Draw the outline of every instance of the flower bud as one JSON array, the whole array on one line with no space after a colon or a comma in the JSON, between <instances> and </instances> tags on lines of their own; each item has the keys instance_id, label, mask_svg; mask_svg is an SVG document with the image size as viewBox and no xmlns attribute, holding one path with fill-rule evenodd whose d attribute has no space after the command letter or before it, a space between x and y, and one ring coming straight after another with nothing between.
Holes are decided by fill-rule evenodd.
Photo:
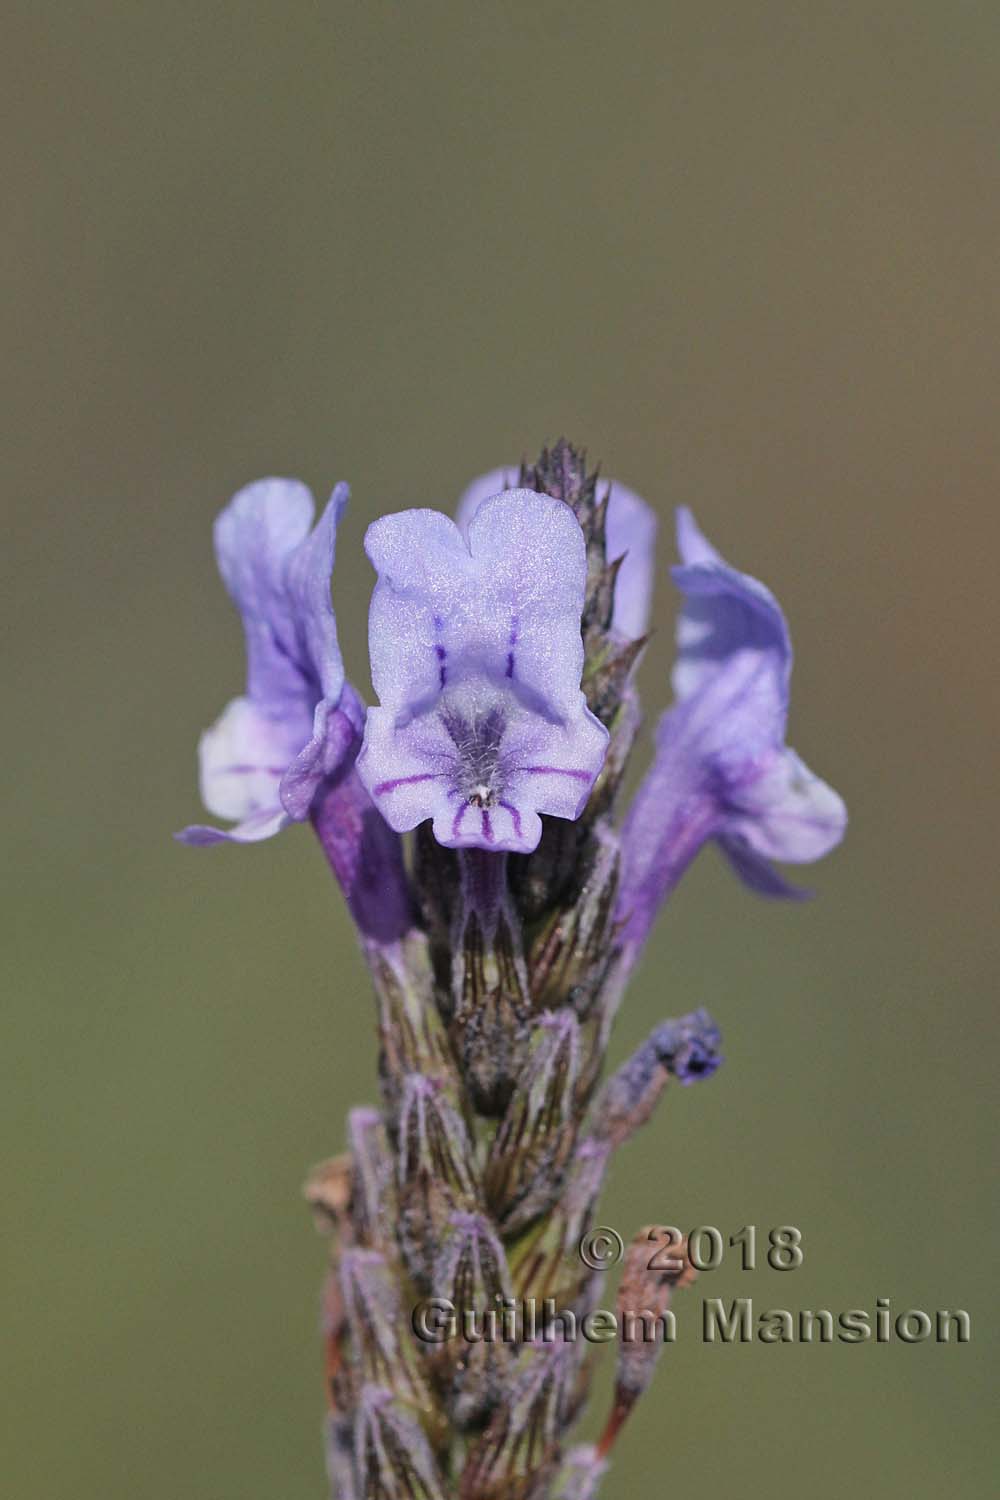
<instances>
[{"instance_id":1,"label":"flower bud","mask_svg":"<svg viewBox=\"0 0 1000 1500\"><path fill-rule=\"evenodd\" d=\"M588 661L595 648L599 648L609 627L614 599L614 583L618 568L608 566L606 526L611 486L599 484L599 469L589 469L586 450L576 448L562 437L549 449L544 449L533 466L522 465L520 483L540 493L545 493L561 500L573 510L584 536L587 559L587 585L581 621Z\"/></svg>"},{"instance_id":2,"label":"flower bud","mask_svg":"<svg viewBox=\"0 0 1000 1500\"><path fill-rule=\"evenodd\" d=\"M708 1013L702 1009L678 1019L661 1023L631 1057L608 1080L594 1107L594 1135L617 1146L627 1139L648 1119L671 1076L683 1085L708 1077L720 1066L722 1059L718 1051L720 1033Z\"/></svg>"},{"instance_id":3,"label":"flower bud","mask_svg":"<svg viewBox=\"0 0 1000 1500\"><path fill-rule=\"evenodd\" d=\"M442 1477L427 1437L419 1424L387 1388L367 1384L361 1392L355 1424L355 1462L359 1494L365 1500L447 1500Z\"/></svg>"},{"instance_id":4,"label":"flower bud","mask_svg":"<svg viewBox=\"0 0 1000 1500\"><path fill-rule=\"evenodd\" d=\"M666 1315L675 1288L690 1285L697 1276L689 1258L686 1239L675 1246L662 1246L655 1225L639 1230L628 1247L617 1297L619 1344L614 1403L598 1449L603 1456L610 1450L620 1429L636 1402L648 1387L663 1349Z\"/></svg>"},{"instance_id":5,"label":"flower bud","mask_svg":"<svg viewBox=\"0 0 1000 1500\"><path fill-rule=\"evenodd\" d=\"M398 1122L403 1087L407 1075L420 1073L449 1084L457 1099L457 1082L449 1043L435 1002L433 981L425 941L416 937L408 942L404 962L398 962L391 951L379 951L371 960L377 1000L380 1049L379 1067L389 1129L393 1132Z\"/></svg>"},{"instance_id":6,"label":"flower bud","mask_svg":"<svg viewBox=\"0 0 1000 1500\"><path fill-rule=\"evenodd\" d=\"M543 1015L535 1031L533 1049L526 1066L524 1077L511 1101L493 1143L485 1174L485 1192L502 1232L507 1236L524 1228L557 1198L577 1131L574 1100L579 1064L579 1025L572 1010L567 1008Z\"/></svg>"},{"instance_id":7,"label":"flower bud","mask_svg":"<svg viewBox=\"0 0 1000 1500\"><path fill-rule=\"evenodd\" d=\"M432 1294L449 1302L458 1319L459 1339L441 1346L436 1360L440 1381L446 1385L450 1416L457 1427L467 1427L481 1421L497 1403L513 1358L513 1341L516 1335L510 1274L504 1250L489 1220L481 1214L459 1213L451 1215L450 1226L433 1269Z\"/></svg>"},{"instance_id":8,"label":"flower bud","mask_svg":"<svg viewBox=\"0 0 1000 1500\"><path fill-rule=\"evenodd\" d=\"M568 909L574 905L579 891L582 870L586 863L584 852L587 846L588 832L581 819L573 822L551 818L545 821L538 846L531 856L510 856L510 884L517 912L525 927L533 931L537 923L551 916L554 909ZM600 772L595 787L600 783Z\"/></svg>"},{"instance_id":9,"label":"flower bud","mask_svg":"<svg viewBox=\"0 0 1000 1500\"><path fill-rule=\"evenodd\" d=\"M533 1500L544 1495L558 1464L561 1433L564 1427L578 1363L578 1352L572 1343L526 1346L505 1402L496 1409L481 1438L470 1448L459 1486L459 1500Z\"/></svg>"},{"instance_id":10,"label":"flower bud","mask_svg":"<svg viewBox=\"0 0 1000 1500\"><path fill-rule=\"evenodd\" d=\"M519 483L540 493L545 493L562 500L573 509L586 536L598 532L603 542L603 520L607 498L598 499L598 469L588 470L586 450L576 448L564 438L560 438L550 449L544 447L534 465L521 464Z\"/></svg>"},{"instance_id":11,"label":"flower bud","mask_svg":"<svg viewBox=\"0 0 1000 1500\"><path fill-rule=\"evenodd\" d=\"M596 830L579 854L576 897L569 905L563 899L547 918L531 948L529 963L532 998L537 1008L571 1004L581 1019L587 1016L613 957L614 911L618 884L619 858L617 834L604 825Z\"/></svg>"},{"instance_id":12,"label":"flower bud","mask_svg":"<svg viewBox=\"0 0 1000 1500\"><path fill-rule=\"evenodd\" d=\"M561 438L552 448L543 450L536 464L522 467L520 483L564 501L572 508L583 532L587 554L587 585L581 622L586 659L582 685L591 711L610 728L646 640L641 627L623 629L623 615L616 597L620 585L635 587L636 577L622 577L623 564L632 559L626 573L651 567L651 547L656 522L642 501L616 484L600 483L598 470L589 468L586 454ZM612 520L613 513L635 516L636 510L649 517L645 542L629 525L621 535ZM648 599L645 610L639 606L639 616L648 612ZM648 552L650 561L642 562Z\"/></svg>"},{"instance_id":13,"label":"flower bud","mask_svg":"<svg viewBox=\"0 0 1000 1500\"><path fill-rule=\"evenodd\" d=\"M592 575L585 613L581 623L585 636L590 627L605 633L610 630L614 611L616 587L624 559L623 555L600 565L598 556L594 558L595 565ZM604 500L605 555L607 551L606 534L606 518L608 495Z\"/></svg>"},{"instance_id":14,"label":"flower bud","mask_svg":"<svg viewBox=\"0 0 1000 1500\"><path fill-rule=\"evenodd\" d=\"M348 1332L346 1312L339 1274L335 1265L330 1264L323 1283L321 1305L321 1330L323 1338L326 1388L331 1414L339 1415L346 1420L353 1402L351 1373L348 1363Z\"/></svg>"},{"instance_id":15,"label":"flower bud","mask_svg":"<svg viewBox=\"0 0 1000 1500\"><path fill-rule=\"evenodd\" d=\"M608 1467L607 1462L599 1456L595 1445L587 1444L575 1447L568 1453L560 1470L552 1494L552 1500L594 1500L601 1480Z\"/></svg>"},{"instance_id":16,"label":"flower bud","mask_svg":"<svg viewBox=\"0 0 1000 1500\"><path fill-rule=\"evenodd\" d=\"M642 716L638 696L633 683L629 681L625 684L614 712L608 716L609 743L604 763L596 780L582 820L595 824L612 813L642 721Z\"/></svg>"},{"instance_id":17,"label":"flower bud","mask_svg":"<svg viewBox=\"0 0 1000 1500\"><path fill-rule=\"evenodd\" d=\"M429 1413L433 1408L408 1321L402 1315L400 1291L390 1265L378 1252L366 1250L349 1250L341 1257L340 1282L347 1325L350 1336L352 1366L356 1389L367 1383L376 1383L412 1406Z\"/></svg>"},{"instance_id":18,"label":"flower bud","mask_svg":"<svg viewBox=\"0 0 1000 1500\"><path fill-rule=\"evenodd\" d=\"M453 933L453 1010L450 1031L455 1054L476 1110L485 1115L502 1114L522 1069L527 1048L531 1002L520 924L507 888L507 856L476 849L460 849L461 892Z\"/></svg>"},{"instance_id":19,"label":"flower bud","mask_svg":"<svg viewBox=\"0 0 1000 1500\"><path fill-rule=\"evenodd\" d=\"M581 1236L590 1225L592 1213L601 1189L611 1150L610 1143L590 1137L578 1145L565 1179L560 1197L550 1213L530 1226L508 1250L515 1295L520 1300L531 1299L540 1307L551 1297L557 1311L571 1308L592 1281L594 1274L581 1257L579 1251Z\"/></svg>"},{"instance_id":20,"label":"flower bud","mask_svg":"<svg viewBox=\"0 0 1000 1500\"><path fill-rule=\"evenodd\" d=\"M350 1111L348 1118L348 1134L351 1150L352 1171L351 1222L356 1241L361 1246L390 1253L394 1250L397 1215L393 1160L382 1116L378 1111L367 1107L359 1107Z\"/></svg>"},{"instance_id":21,"label":"flower bud","mask_svg":"<svg viewBox=\"0 0 1000 1500\"><path fill-rule=\"evenodd\" d=\"M479 1205L472 1165L472 1148L464 1121L451 1105L440 1082L420 1074L411 1074L404 1083L398 1135L397 1181L400 1219L399 1237L410 1272L423 1287L429 1287L438 1250L455 1211L474 1211Z\"/></svg>"},{"instance_id":22,"label":"flower bud","mask_svg":"<svg viewBox=\"0 0 1000 1500\"><path fill-rule=\"evenodd\" d=\"M334 1411L327 1415L325 1426L325 1441L326 1471L330 1486L331 1500L360 1500L356 1484L353 1456L353 1423Z\"/></svg>"},{"instance_id":23,"label":"flower bud","mask_svg":"<svg viewBox=\"0 0 1000 1500\"><path fill-rule=\"evenodd\" d=\"M303 1195L311 1207L317 1229L326 1234L335 1232L350 1239L351 1229L349 1210L352 1192L352 1159L348 1152L318 1163L310 1172L303 1187Z\"/></svg>"},{"instance_id":24,"label":"flower bud","mask_svg":"<svg viewBox=\"0 0 1000 1500\"><path fill-rule=\"evenodd\" d=\"M637 639L624 642L608 639L595 654L589 655L581 684L592 712L608 726L616 719L619 708L649 637L644 635Z\"/></svg>"}]
</instances>

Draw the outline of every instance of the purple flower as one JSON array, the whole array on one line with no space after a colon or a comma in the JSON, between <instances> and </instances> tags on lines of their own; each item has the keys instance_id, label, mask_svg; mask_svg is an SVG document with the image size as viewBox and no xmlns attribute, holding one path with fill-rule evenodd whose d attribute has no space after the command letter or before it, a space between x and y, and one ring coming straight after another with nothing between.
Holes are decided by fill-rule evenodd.
<instances>
[{"instance_id":1,"label":"purple flower","mask_svg":"<svg viewBox=\"0 0 1000 1500\"><path fill-rule=\"evenodd\" d=\"M177 835L183 842L202 845L225 840L249 842L268 838L292 821L305 820L320 782L335 771L360 733L363 708L345 683L330 589L337 523L349 495L347 484L339 484L313 530L314 502L309 490L297 481L267 478L239 491L217 519L213 533L220 574L243 619L247 652L246 695L231 700L216 723L202 735L199 748L202 799L210 812L237 825L228 831L196 824Z\"/></svg>"},{"instance_id":2,"label":"purple flower","mask_svg":"<svg viewBox=\"0 0 1000 1500\"><path fill-rule=\"evenodd\" d=\"M675 703L658 724L655 759L631 806L623 830L624 871L619 906L627 945L635 952L648 933L658 906L707 839L716 839L741 877L755 890L770 896L800 896L806 893L786 882L770 861L809 862L829 852L841 839L847 822L843 800L784 745L792 654L787 627L778 603L762 584L730 567L708 543L685 508L677 515L677 534L682 563L671 575L685 597L678 628L678 656L673 675Z\"/></svg>"},{"instance_id":3,"label":"purple flower","mask_svg":"<svg viewBox=\"0 0 1000 1500\"><path fill-rule=\"evenodd\" d=\"M656 514L640 497L617 481L611 480L606 523L606 551L609 562L624 557L616 584L612 628L627 639L638 639L648 629L654 577L654 552L658 521ZM480 476L469 485L460 498L456 514L457 522L464 535L482 500L515 485L518 465L496 469Z\"/></svg>"},{"instance_id":4,"label":"purple flower","mask_svg":"<svg viewBox=\"0 0 1000 1500\"><path fill-rule=\"evenodd\" d=\"M365 546L379 577L371 604L369 637L372 679L381 706L369 710L357 772L390 825L401 833L431 817L435 839L447 846L530 852L541 835L540 812L572 820L580 815L604 758L608 733L587 708L580 687L584 653L580 627L586 577L585 539L571 509L558 500L526 490L511 490L482 501L463 536L456 523L437 511L415 509L384 517L369 527Z\"/></svg>"}]
</instances>

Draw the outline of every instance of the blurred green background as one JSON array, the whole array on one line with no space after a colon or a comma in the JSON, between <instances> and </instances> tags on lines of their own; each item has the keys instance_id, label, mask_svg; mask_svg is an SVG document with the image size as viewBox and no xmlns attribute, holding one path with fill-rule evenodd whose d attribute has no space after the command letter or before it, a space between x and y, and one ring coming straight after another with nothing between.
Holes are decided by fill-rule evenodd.
<instances>
[{"instance_id":1,"label":"blurred green background","mask_svg":"<svg viewBox=\"0 0 1000 1500\"><path fill-rule=\"evenodd\" d=\"M979 1496L990 1494L989 1321L995 1299L995 1099L998 359L1000 344L1000 11L992 3L715 3L252 3L15 4L5 29L3 310L5 710L2 1300L11 1426L3 1491L25 1499L313 1500L322 1493L317 1290L324 1256L297 1193L306 1166L341 1146L344 1109L375 1096L369 989L338 895L306 830L253 850L182 850L170 831L197 816L195 738L242 681L240 628L212 567L210 521L236 486L271 471L355 487L334 581L348 665L363 683L369 570L359 545L373 515L414 502L449 505L470 476L566 432L661 509L665 532L655 640L642 670L648 707L666 702L673 600L667 574L671 506L688 502L724 553L779 592L798 647L791 741L849 800L850 838L813 876L820 899L797 910L760 903L706 852L665 914L615 1035L617 1060L662 1016L707 1003L723 1026L727 1066L707 1087L676 1092L622 1157L600 1216L626 1235L641 1223L799 1225L807 1254L800 1272L742 1274L733 1256L679 1305L680 1335L621 1445L605 1494ZM711 1347L699 1341L701 1293L786 1307L965 1307L974 1321L970 1346Z\"/></svg>"}]
</instances>

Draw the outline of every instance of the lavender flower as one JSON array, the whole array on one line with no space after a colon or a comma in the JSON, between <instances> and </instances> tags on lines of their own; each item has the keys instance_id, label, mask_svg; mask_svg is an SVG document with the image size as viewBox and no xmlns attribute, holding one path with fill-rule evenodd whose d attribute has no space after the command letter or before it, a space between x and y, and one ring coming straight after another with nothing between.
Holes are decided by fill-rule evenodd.
<instances>
[{"instance_id":1,"label":"lavender flower","mask_svg":"<svg viewBox=\"0 0 1000 1500\"><path fill-rule=\"evenodd\" d=\"M679 515L681 611L674 705L659 723L655 758L620 828L616 808L641 719L634 675L645 641L654 572L655 515L620 484L601 485L582 454L563 441L515 474L486 474L463 494L456 522L427 509L386 516L370 527L365 546L378 574L370 614L370 663L379 705L368 709L344 676L330 591L336 527L348 490L340 484L314 530L312 497L296 482L270 479L242 490L220 516L214 532L220 573L244 620L248 687L201 739L202 794L209 809L236 827L185 829L186 843L251 842L308 819L346 896L375 988L381 1106L350 1111L347 1151L316 1168L305 1191L332 1243L322 1311L328 1401L327 1458L332 1494L345 1499L594 1500L623 1421L651 1382L660 1345L620 1349L614 1402L599 1445L565 1447L586 1395L590 1362L578 1346L537 1341L534 1308L553 1298L544 1328L571 1328L596 1305L604 1274L578 1252L614 1154L652 1115L668 1084L707 1080L721 1064L719 1030L705 1010L662 1023L599 1088L614 1015L659 905L705 841L717 840L746 881L769 894L793 894L769 862L818 858L844 831L844 804L784 746L791 654L786 624L771 594L721 561L683 510ZM418 1294L461 1316L478 1312L483 1338L444 1346L420 1342L412 1300ZM618 1306L665 1307L674 1283L646 1284L648 1232L627 1264ZM514 1331L500 1342L484 1331L495 1307Z\"/></svg>"},{"instance_id":2,"label":"lavender flower","mask_svg":"<svg viewBox=\"0 0 1000 1500\"><path fill-rule=\"evenodd\" d=\"M580 685L585 653L580 628L586 581L586 550L580 526L567 504L529 490L514 489L481 503L463 536L456 524L441 513L419 509L385 517L369 528L365 547L378 575L370 616L370 668L380 707L369 710L357 772L390 825L400 833L432 818L434 837L444 846L530 853L541 839L541 813L572 820L579 816L604 759L608 733L588 709Z\"/></svg>"},{"instance_id":3,"label":"lavender flower","mask_svg":"<svg viewBox=\"0 0 1000 1500\"><path fill-rule=\"evenodd\" d=\"M847 821L843 800L784 745L792 654L787 625L777 602L764 585L728 565L701 534L688 510L680 509L676 522L681 564L671 575L686 598L678 626L678 656L672 677L676 701L657 726L655 758L631 806L623 828L624 874L618 903L629 948L638 951L662 901L706 840L715 839L745 882L763 895L792 897L806 894L785 881L770 861L809 862L823 856L841 840Z\"/></svg>"},{"instance_id":4,"label":"lavender flower","mask_svg":"<svg viewBox=\"0 0 1000 1500\"><path fill-rule=\"evenodd\" d=\"M268 838L292 822L310 818L364 940L382 946L400 941L412 923L412 904L403 868L401 844L373 807L354 770L364 719L364 705L345 678L330 591L337 525L349 494L347 484L339 484L313 530L314 502L307 488L294 480L267 479L240 490L216 520L214 536L220 574L243 619L247 653L247 692L230 702L215 725L203 734L199 747L202 798L211 813L237 821L230 831L202 825L189 826L176 836L184 843L204 846L226 841L246 843Z\"/></svg>"},{"instance_id":5,"label":"lavender flower","mask_svg":"<svg viewBox=\"0 0 1000 1500\"><path fill-rule=\"evenodd\" d=\"M337 525L350 491L339 483L314 530L314 500L305 485L289 479L266 479L242 488L218 517L214 533L218 570L243 619L247 652L247 694L231 700L214 726L204 733L199 746L202 800L211 813L237 823L228 831L196 824L177 835L184 842L204 845L226 840L249 842L269 838L292 821L305 819L321 780L335 771L357 733L359 712L354 695L344 693L345 681L330 591Z\"/></svg>"}]
</instances>

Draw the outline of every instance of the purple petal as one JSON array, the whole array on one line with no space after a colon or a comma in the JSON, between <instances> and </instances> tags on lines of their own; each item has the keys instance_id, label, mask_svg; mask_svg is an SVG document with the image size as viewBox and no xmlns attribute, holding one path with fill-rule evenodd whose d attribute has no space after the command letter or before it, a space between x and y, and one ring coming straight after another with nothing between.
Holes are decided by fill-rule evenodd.
<instances>
[{"instance_id":1,"label":"purple petal","mask_svg":"<svg viewBox=\"0 0 1000 1500\"><path fill-rule=\"evenodd\" d=\"M505 739L504 769L507 779L508 799L521 807L528 805L545 814L575 821L582 812L603 761L606 744L605 731L588 712L555 725L540 716L512 722Z\"/></svg>"},{"instance_id":2,"label":"purple petal","mask_svg":"<svg viewBox=\"0 0 1000 1500\"><path fill-rule=\"evenodd\" d=\"M625 555L616 582L612 626L615 631L631 640L644 635L649 626L655 571L655 546L658 524L656 513L638 495L616 481L612 481L606 520L606 552L609 562Z\"/></svg>"},{"instance_id":3,"label":"purple petal","mask_svg":"<svg viewBox=\"0 0 1000 1500\"><path fill-rule=\"evenodd\" d=\"M501 468L497 468L481 475L470 483L460 497L455 514L456 523L463 535L467 535L469 524L482 502L517 486L520 468L519 464L514 464Z\"/></svg>"},{"instance_id":4,"label":"purple petal","mask_svg":"<svg viewBox=\"0 0 1000 1500\"><path fill-rule=\"evenodd\" d=\"M304 660L292 604L286 584L287 569L293 553L308 537L314 514L314 502L307 487L295 480L265 479L241 489L216 520L214 533L218 566L224 582L243 619L247 650L247 695L256 702L277 708L288 702L299 703L318 696L310 684L311 666Z\"/></svg>"},{"instance_id":5,"label":"purple petal","mask_svg":"<svg viewBox=\"0 0 1000 1500\"><path fill-rule=\"evenodd\" d=\"M344 684L344 668L338 642L335 616L331 595L331 577L334 564L337 527L350 495L348 484L342 482L337 484L329 501L314 529L298 546L287 561L286 592L295 622L302 658L309 663L324 697L333 705L339 700Z\"/></svg>"},{"instance_id":6,"label":"purple petal","mask_svg":"<svg viewBox=\"0 0 1000 1500\"><path fill-rule=\"evenodd\" d=\"M488 661L491 671L496 660L508 677L508 656L514 647L513 681L541 697L548 712L568 716L580 713L583 700L579 686L585 657L580 625L586 579L586 555L583 533L571 509L562 502L529 490L512 490L481 504L469 525L468 539L476 569L476 586L467 598L466 649Z\"/></svg>"},{"instance_id":7,"label":"purple petal","mask_svg":"<svg viewBox=\"0 0 1000 1500\"><path fill-rule=\"evenodd\" d=\"M215 542L220 573L242 616L247 644L247 696L234 700L200 742L202 798L211 813L238 822L229 835L206 829L190 830L186 841L205 843L228 837L240 841L270 836L291 819L304 820L320 780L332 773L357 737L363 711L356 707L353 725L337 710L344 693L344 675L330 590L337 524L348 497L347 485L338 484L315 530L310 531L315 506L308 490L296 481L270 478L240 490L215 522Z\"/></svg>"},{"instance_id":8,"label":"purple petal","mask_svg":"<svg viewBox=\"0 0 1000 1500\"><path fill-rule=\"evenodd\" d=\"M673 677L677 701L657 726L655 759L636 795L623 827L623 871L618 910L633 956L644 941L659 906L707 839L716 837L734 868L752 888L769 896L801 897L804 893L785 882L769 861L807 862L827 854L842 838L847 816L842 799L783 744L792 653L786 625L777 601L763 585L726 564L698 529L688 511L678 513L678 542L684 564L672 572L685 597L678 633L679 656Z\"/></svg>"},{"instance_id":9,"label":"purple petal","mask_svg":"<svg viewBox=\"0 0 1000 1500\"><path fill-rule=\"evenodd\" d=\"M447 682L470 676L511 677L525 693L538 695L552 713L577 711L584 650L579 626L587 570L583 534L570 508L559 501L524 490L513 490L485 501L470 522L467 543L452 520L435 511L416 510L383 517L369 528L365 548L379 575L370 613L370 649L373 685L383 707L412 711L440 691L442 662Z\"/></svg>"},{"instance_id":10,"label":"purple petal","mask_svg":"<svg viewBox=\"0 0 1000 1500\"><path fill-rule=\"evenodd\" d=\"M403 860L401 841L378 812L352 766L346 761L335 775L324 780L310 806L310 816L325 855L344 892L351 912L366 941L387 945L401 939L413 922L412 901Z\"/></svg>"},{"instance_id":11,"label":"purple petal","mask_svg":"<svg viewBox=\"0 0 1000 1500\"><path fill-rule=\"evenodd\" d=\"M722 686L721 698L732 697L735 686L743 716L756 720L754 738L780 743L785 731L792 653L786 622L777 601L764 585L727 565L699 531L689 510L680 508L677 518L677 537L683 565L672 569L672 578L685 597L677 628L678 654L672 677L676 699L680 702L713 684L725 673L731 687Z\"/></svg>"},{"instance_id":12,"label":"purple petal","mask_svg":"<svg viewBox=\"0 0 1000 1500\"><path fill-rule=\"evenodd\" d=\"M349 688L341 695L339 706L326 699L321 700L315 711L312 736L307 744L292 761L281 779L279 791L281 804L293 820L302 821L308 816L312 800L321 781L332 775L355 748L359 741L364 719L364 709L353 690Z\"/></svg>"},{"instance_id":13,"label":"purple petal","mask_svg":"<svg viewBox=\"0 0 1000 1500\"><path fill-rule=\"evenodd\" d=\"M675 529L676 541L682 564L686 566L707 565L717 565L726 566L721 556L700 530L689 507L679 505L675 514Z\"/></svg>"},{"instance_id":14,"label":"purple petal","mask_svg":"<svg viewBox=\"0 0 1000 1500\"><path fill-rule=\"evenodd\" d=\"M206 825L190 825L175 835L178 841L194 847L204 847L225 842L245 843L266 840L282 830L291 821L282 807L262 809L231 829L225 830Z\"/></svg>"},{"instance_id":15,"label":"purple petal","mask_svg":"<svg viewBox=\"0 0 1000 1500\"><path fill-rule=\"evenodd\" d=\"M648 628L653 590L655 559L654 555L658 521L656 514L639 496L617 481L611 480L606 524L607 557L610 562L625 555L616 584L612 628L629 639L638 639ZM519 464L490 470L473 481L462 494L456 512L456 523L464 535L482 502L516 486Z\"/></svg>"},{"instance_id":16,"label":"purple petal","mask_svg":"<svg viewBox=\"0 0 1000 1500\"><path fill-rule=\"evenodd\" d=\"M202 735L199 745L201 797L206 808L216 816L240 823L263 810L280 811L279 785L285 770L301 744L309 724L296 717L287 721L271 718L247 697L240 697L231 701L213 726Z\"/></svg>"},{"instance_id":17,"label":"purple petal","mask_svg":"<svg viewBox=\"0 0 1000 1500\"><path fill-rule=\"evenodd\" d=\"M536 848L541 836L541 819L532 807L521 809L505 801L488 808L480 808L464 803L434 819L433 830L436 840L447 848L475 847L501 852L530 853Z\"/></svg>"},{"instance_id":18,"label":"purple petal","mask_svg":"<svg viewBox=\"0 0 1000 1500\"><path fill-rule=\"evenodd\" d=\"M447 656L458 653L467 629L466 612L470 596L474 594L476 575L467 544L450 518L431 510L413 510L383 517L368 528L364 547L379 576L372 598L369 621L370 664L373 687L382 705L400 712L436 695L441 688L441 647Z\"/></svg>"},{"instance_id":19,"label":"purple petal","mask_svg":"<svg viewBox=\"0 0 1000 1500\"><path fill-rule=\"evenodd\" d=\"M247 642L247 695L274 715L305 705L310 716L321 696L335 704L343 687L344 675L330 591L337 524L350 493L346 484L338 484L314 531L310 531L315 505L308 489L297 481L269 478L241 489L215 522L215 542L220 573L241 614Z\"/></svg>"},{"instance_id":20,"label":"purple petal","mask_svg":"<svg viewBox=\"0 0 1000 1500\"><path fill-rule=\"evenodd\" d=\"M808 900L815 894L809 889L795 885L788 881L766 860L749 848L739 837L718 837L718 844L734 871L747 886L758 894L769 898L789 900Z\"/></svg>"},{"instance_id":21,"label":"purple petal","mask_svg":"<svg viewBox=\"0 0 1000 1500\"><path fill-rule=\"evenodd\" d=\"M436 821L454 815L460 804L452 788L452 744L438 715L432 712L397 729L396 716L390 709L377 707L368 709L363 747L358 759L358 771L375 805L392 828L398 832L409 831L431 816Z\"/></svg>"},{"instance_id":22,"label":"purple petal","mask_svg":"<svg viewBox=\"0 0 1000 1500\"><path fill-rule=\"evenodd\" d=\"M716 798L712 795L697 760L689 755L683 742L672 734L669 713L659 726L655 756L630 805L622 829L622 872L616 909L626 947L636 954L648 935L660 907L705 842L721 829L721 814Z\"/></svg>"},{"instance_id":23,"label":"purple petal","mask_svg":"<svg viewBox=\"0 0 1000 1500\"><path fill-rule=\"evenodd\" d=\"M540 812L571 819L578 818L602 762L606 742L602 728L583 715L567 724L553 723L504 702L504 690L492 689L491 701L507 708L491 763L486 745L468 748L475 736L472 717L482 697L458 689L442 697L441 705L399 726L390 711L379 708L369 710L359 771L375 803L392 828L403 833L431 817L437 841L449 847L482 847L528 852L536 847L541 833ZM456 732L456 720L464 727Z\"/></svg>"},{"instance_id":24,"label":"purple petal","mask_svg":"<svg viewBox=\"0 0 1000 1500\"><path fill-rule=\"evenodd\" d=\"M760 857L792 863L807 863L825 856L841 841L847 825L847 812L844 802L834 790L813 773L791 749L782 749L765 758L757 767L751 780L728 789L725 822L725 830Z\"/></svg>"}]
</instances>

